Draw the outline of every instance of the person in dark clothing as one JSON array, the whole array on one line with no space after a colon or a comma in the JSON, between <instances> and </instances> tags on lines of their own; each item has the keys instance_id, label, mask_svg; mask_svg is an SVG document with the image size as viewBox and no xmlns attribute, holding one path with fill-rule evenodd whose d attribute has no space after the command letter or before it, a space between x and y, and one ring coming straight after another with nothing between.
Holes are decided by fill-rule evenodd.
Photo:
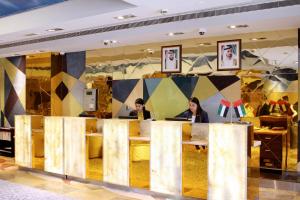
<instances>
[{"instance_id":1,"label":"person in dark clothing","mask_svg":"<svg viewBox=\"0 0 300 200\"><path fill-rule=\"evenodd\" d=\"M258 116L269 115L270 113L270 105L266 96L264 94L263 100L263 104L258 107L256 116Z\"/></svg>"},{"instance_id":2,"label":"person in dark clothing","mask_svg":"<svg viewBox=\"0 0 300 200\"><path fill-rule=\"evenodd\" d=\"M207 112L202 109L200 105L199 101L196 97L192 97L189 101L189 109L187 110L183 113L177 116L177 117L181 117L189 119L193 120L192 121L192 123L209 123L209 120Z\"/></svg>"},{"instance_id":3,"label":"person in dark clothing","mask_svg":"<svg viewBox=\"0 0 300 200\"><path fill-rule=\"evenodd\" d=\"M192 97L189 101L189 109L185 111L185 112L178 116L181 117L189 119L192 119L192 123L209 123L209 120L207 112L203 110L201 106L200 105L198 98L194 97ZM199 145L195 145L195 148L198 150L200 150L200 146ZM202 146L203 149L205 149L205 146Z\"/></svg>"},{"instance_id":4,"label":"person in dark clothing","mask_svg":"<svg viewBox=\"0 0 300 200\"><path fill-rule=\"evenodd\" d=\"M129 115L130 116L135 116L139 118L137 119L147 120L145 119L150 119L151 117L150 111L149 111L145 109L144 100L142 98L138 98L137 100L136 98L135 104L136 110L131 111Z\"/></svg>"}]
</instances>

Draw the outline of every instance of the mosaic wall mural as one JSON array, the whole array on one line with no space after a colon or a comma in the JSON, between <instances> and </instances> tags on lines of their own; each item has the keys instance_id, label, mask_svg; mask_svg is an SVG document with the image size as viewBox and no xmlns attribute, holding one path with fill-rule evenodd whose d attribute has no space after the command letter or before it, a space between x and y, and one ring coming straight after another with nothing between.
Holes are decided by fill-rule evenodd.
<instances>
[{"instance_id":1,"label":"mosaic wall mural","mask_svg":"<svg viewBox=\"0 0 300 200\"><path fill-rule=\"evenodd\" d=\"M64 55L53 55L51 61L51 115L77 116L83 111L83 97L85 85L85 52L75 52L73 53L67 53Z\"/></svg>"},{"instance_id":2,"label":"mosaic wall mural","mask_svg":"<svg viewBox=\"0 0 300 200\"><path fill-rule=\"evenodd\" d=\"M244 81L251 76L260 77L261 83L265 83L269 89L264 89L263 93L266 92L273 96L280 95L287 91L297 92L298 89L296 76L298 72L298 66L297 61L298 57L297 36L297 30L285 30L277 31L245 34L212 38L201 38L144 45L130 46L111 49L103 49L87 51L86 77L95 79L99 78L104 79L111 76L115 84L117 80L127 80L132 82L136 79L144 78L147 83L154 77L159 79L153 79L153 83L170 76L169 79L164 80L162 84L167 84L169 88L173 88L173 82L177 86L173 79L170 75L160 73L161 68L160 47L168 45L182 44L183 48L182 69L182 73L175 76L189 77L193 77L198 80L207 75L215 77L228 75L237 76ZM242 38L242 49L241 53L242 63L242 70L238 71L221 72L217 70L217 60L216 45L217 41ZM126 114L131 108L126 101L126 99L117 100L113 97L113 116L119 115L118 113L120 108L120 114ZM203 93L209 96L209 91L205 91L206 87L202 87ZM294 95L290 95L290 99L294 101ZM147 105L151 108L151 99ZM186 101L181 105L186 108ZM143 83L144 91L147 84ZM246 85L239 86L239 90ZM252 38L260 38L255 40Z\"/></svg>"},{"instance_id":3,"label":"mosaic wall mural","mask_svg":"<svg viewBox=\"0 0 300 200\"><path fill-rule=\"evenodd\" d=\"M0 67L2 68L1 99L1 124L8 127L14 126L14 115L25 114L26 98L26 77L25 72L26 60L25 56L16 56L18 57L0 58Z\"/></svg>"},{"instance_id":4,"label":"mosaic wall mural","mask_svg":"<svg viewBox=\"0 0 300 200\"><path fill-rule=\"evenodd\" d=\"M136 98L144 98L146 104L146 108L151 111L152 117L158 120L164 119L168 117L174 117L185 111L188 107L188 101L190 97L195 96L200 100L202 108L207 111L211 122L230 121L230 114L225 118L217 117L217 109L222 98L232 102L237 100L241 97L240 90L240 84L241 86L240 78L236 76L202 76L198 77L182 77L162 78L119 80L113 81L113 117L124 116L128 116L129 112L135 108L134 102ZM228 112L232 113L233 121L237 120L233 109Z\"/></svg>"},{"instance_id":5,"label":"mosaic wall mural","mask_svg":"<svg viewBox=\"0 0 300 200\"><path fill-rule=\"evenodd\" d=\"M196 74L205 75L235 75L237 71L229 72L217 72L217 51L216 44L218 40L234 39L238 38L242 38L242 49L241 53L242 65L242 71L249 71L257 70L262 74L297 73L298 69L297 61L298 57L297 34L297 30L284 30L286 31L268 32L262 33L244 34L233 36L213 38L182 40L177 42L161 43L136 46L115 48L114 51L106 49L90 51L87 52L87 64L86 77L105 76L111 76L114 80L121 79L136 79L152 77L160 73L161 69L160 46L166 45L181 44L183 48L182 67L182 74L187 75L192 75ZM255 40L251 37L260 38ZM148 48L152 49L149 52ZM202 41L205 40L210 42Z\"/></svg>"}]
</instances>

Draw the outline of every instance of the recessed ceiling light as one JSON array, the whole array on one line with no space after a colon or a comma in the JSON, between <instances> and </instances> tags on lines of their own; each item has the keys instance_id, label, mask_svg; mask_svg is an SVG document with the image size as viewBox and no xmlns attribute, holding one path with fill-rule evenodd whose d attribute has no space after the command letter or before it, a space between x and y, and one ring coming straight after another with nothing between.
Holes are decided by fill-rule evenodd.
<instances>
[{"instance_id":1,"label":"recessed ceiling light","mask_svg":"<svg viewBox=\"0 0 300 200\"><path fill-rule=\"evenodd\" d=\"M103 43L105 45L115 44L119 42L116 40L104 40Z\"/></svg>"},{"instance_id":2,"label":"recessed ceiling light","mask_svg":"<svg viewBox=\"0 0 300 200\"><path fill-rule=\"evenodd\" d=\"M141 51L152 54L155 52L154 49L146 48L148 49L144 49Z\"/></svg>"},{"instance_id":3,"label":"recessed ceiling light","mask_svg":"<svg viewBox=\"0 0 300 200\"><path fill-rule=\"evenodd\" d=\"M49 32L54 32L63 30L65 29L59 28L52 28L54 29L51 29L45 30Z\"/></svg>"},{"instance_id":4,"label":"recessed ceiling light","mask_svg":"<svg viewBox=\"0 0 300 200\"><path fill-rule=\"evenodd\" d=\"M161 9L160 12L163 16L164 15L168 13L168 9Z\"/></svg>"},{"instance_id":5,"label":"recessed ceiling light","mask_svg":"<svg viewBox=\"0 0 300 200\"><path fill-rule=\"evenodd\" d=\"M295 64L298 64L298 61L295 61Z\"/></svg>"},{"instance_id":6,"label":"recessed ceiling light","mask_svg":"<svg viewBox=\"0 0 300 200\"><path fill-rule=\"evenodd\" d=\"M268 39L265 37L261 37L259 38L250 38L250 40L255 41Z\"/></svg>"},{"instance_id":7,"label":"recessed ceiling light","mask_svg":"<svg viewBox=\"0 0 300 200\"><path fill-rule=\"evenodd\" d=\"M231 29L241 28L245 28L250 27L248 25L244 24L242 25L229 25L228 28Z\"/></svg>"},{"instance_id":8,"label":"recessed ceiling light","mask_svg":"<svg viewBox=\"0 0 300 200\"><path fill-rule=\"evenodd\" d=\"M122 20L126 19L135 18L136 16L132 14L127 14L129 15L125 15L114 17L115 19Z\"/></svg>"},{"instance_id":9,"label":"recessed ceiling light","mask_svg":"<svg viewBox=\"0 0 300 200\"><path fill-rule=\"evenodd\" d=\"M36 33L28 33L30 34L26 34L25 36L30 37L31 36L35 36L39 34Z\"/></svg>"},{"instance_id":10,"label":"recessed ceiling light","mask_svg":"<svg viewBox=\"0 0 300 200\"><path fill-rule=\"evenodd\" d=\"M111 40L110 42L113 44L117 43L119 41L115 40Z\"/></svg>"},{"instance_id":11,"label":"recessed ceiling light","mask_svg":"<svg viewBox=\"0 0 300 200\"><path fill-rule=\"evenodd\" d=\"M202 46L208 46L212 44L207 42L206 42L204 43L200 43L197 45Z\"/></svg>"},{"instance_id":12,"label":"recessed ceiling light","mask_svg":"<svg viewBox=\"0 0 300 200\"><path fill-rule=\"evenodd\" d=\"M166 35L170 36L174 36L181 35L185 34L182 32L170 32Z\"/></svg>"}]
</instances>

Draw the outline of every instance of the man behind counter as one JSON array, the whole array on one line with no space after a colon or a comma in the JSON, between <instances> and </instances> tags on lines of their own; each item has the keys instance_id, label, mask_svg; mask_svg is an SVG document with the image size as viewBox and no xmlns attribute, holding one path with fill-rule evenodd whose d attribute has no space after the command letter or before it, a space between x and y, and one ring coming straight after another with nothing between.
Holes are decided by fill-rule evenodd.
<instances>
[{"instance_id":1,"label":"man behind counter","mask_svg":"<svg viewBox=\"0 0 300 200\"><path fill-rule=\"evenodd\" d=\"M129 115L130 116L137 116L139 120L143 120L150 119L151 117L150 111L149 111L145 109L144 100L140 98L139 98L135 100L135 104L136 110L131 111Z\"/></svg>"}]
</instances>

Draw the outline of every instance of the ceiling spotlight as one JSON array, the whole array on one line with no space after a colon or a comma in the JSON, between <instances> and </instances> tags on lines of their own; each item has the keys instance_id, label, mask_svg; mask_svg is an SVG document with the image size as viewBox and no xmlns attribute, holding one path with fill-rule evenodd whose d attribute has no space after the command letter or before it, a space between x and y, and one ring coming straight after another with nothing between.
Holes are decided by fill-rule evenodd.
<instances>
[{"instance_id":1,"label":"ceiling spotlight","mask_svg":"<svg viewBox=\"0 0 300 200\"><path fill-rule=\"evenodd\" d=\"M116 19L123 20L124 18L124 16L119 16L115 17Z\"/></svg>"},{"instance_id":2,"label":"ceiling spotlight","mask_svg":"<svg viewBox=\"0 0 300 200\"><path fill-rule=\"evenodd\" d=\"M268 39L265 37L261 37L259 38L250 38L250 40L255 41Z\"/></svg>"},{"instance_id":3,"label":"ceiling spotlight","mask_svg":"<svg viewBox=\"0 0 300 200\"><path fill-rule=\"evenodd\" d=\"M104 39L103 44L106 46L110 44L115 44L119 42L116 40L105 40Z\"/></svg>"},{"instance_id":4,"label":"ceiling spotlight","mask_svg":"<svg viewBox=\"0 0 300 200\"><path fill-rule=\"evenodd\" d=\"M204 43L200 43L197 45L202 46L208 46L212 44L207 42L206 42Z\"/></svg>"},{"instance_id":5,"label":"ceiling spotlight","mask_svg":"<svg viewBox=\"0 0 300 200\"><path fill-rule=\"evenodd\" d=\"M168 11L167 9L161 9L160 12L160 14L165 15L169 12Z\"/></svg>"},{"instance_id":6,"label":"ceiling spotlight","mask_svg":"<svg viewBox=\"0 0 300 200\"><path fill-rule=\"evenodd\" d=\"M185 34L182 32L170 32L166 35L170 36L174 36L181 35Z\"/></svg>"},{"instance_id":7,"label":"ceiling spotlight","mask_svg":"<svg viewBox=\"0 0 300 200\"><path fill-rule=\"evenodd\" d=\"M298 61L295 61L295 64L298 64Z\"/></svg>"},{"instance_id":8,"label":"ceiling spotlight","mask_svg":"<svg viewBox=\"0 0 300 200\"><path fill-rule=\"evenodd\" d=\"M117 43L119 41L115 40L111 40L110 42L113 44Z\"/></svg>"},{"instance_id":9,"label":"ceiling spotlight","mask_svg":"<svg viewBox=\"0 0 300 200\"><path fill-rule=\"evenodd\" d=\"M65 29L59 28L52 28L54 29L49 29L45 31L52 32L61 31Z\"/></svg>"},{"instance_id":10,"label":"ceiling spotlight","mask_svg":"<svg viewBox=\"0 0 300 200\"><path fill-rule=\"evenodd\" d=\"M231 29L241 28L245 28L250 27L248 25L244 24L242 25L229 25L228 28Z\"/></svg>"},{"instance_id":11,"label":"ceiling spotlight","mask_svg":"<svg viewBox=\"0 0 300 200\"><path fill-rule=\"evenodd\" d=\"M155 51L153 49L147 48L149 49L145 49L142 51L150 54L153 54Z\"/></svg>"},{"instance_id":12,"label":"ceiling spotlight","mask_svg":"<svg viewBox=\"0 0 300 200\"><path fill-rule=\"evenodd\" d=\"M30 34L25 34L25 36L30 37L31 36L35 36L39 34L33 33L28 33Z\"/></svg>"},{"instance_id":13,"label":"ceiling spotlight","mask_svg":"<svg viewBox=\"0 0 300 200\"><path fill-rule=\"evenodd\" d=\"M136 16L132 14L127 14L129 15L125 15L114 17L115 19L122 20L133 18L137 17Z\"/></svg>"}]
</instances>

